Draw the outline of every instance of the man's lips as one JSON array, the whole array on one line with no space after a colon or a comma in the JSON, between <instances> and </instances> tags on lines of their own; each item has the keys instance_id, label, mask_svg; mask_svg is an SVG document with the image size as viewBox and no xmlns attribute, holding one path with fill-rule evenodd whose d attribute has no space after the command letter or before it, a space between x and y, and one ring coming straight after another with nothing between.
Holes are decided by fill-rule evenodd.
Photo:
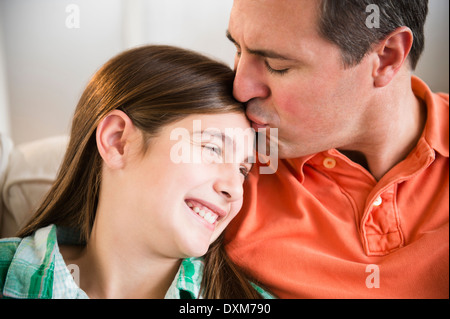
<instances>
[{"instance_id":1,"label":"man's lips","mask_svg":"<svg viewBox=\"0 0 450 319\"><path fill-rule=\"evenodd\" d=\"M255 131L258 131L258 129L266 128L270 127L266 124L262 124L257 122L252 121L251 123L252 127Z\"/></svg>"},{"instance_id":2,"label":"man's lips","mask_svg":"<svg viewBox=\"0 0 450 319\"><path fill-rule=\"evenodd\" d=\"M261 128L269 128L269 125L264 123L263 121L259 119L254 117L251 115L247 114L248 117L251 122L251 124L252 128L256 131Z\"/></svg>"},{"instance_id":3,"label":"man's lips","mask_svg":"<svg viewBox=\"0 0 450 319\"><path fill-rule=\"evenodd\" d=\"M252 125L252 126L257 127L266 127L267 125L268 124L264 124L263 121L256 118L248 114L247 115L247 116L250 121Z\"/></svg>"}]
</instances>

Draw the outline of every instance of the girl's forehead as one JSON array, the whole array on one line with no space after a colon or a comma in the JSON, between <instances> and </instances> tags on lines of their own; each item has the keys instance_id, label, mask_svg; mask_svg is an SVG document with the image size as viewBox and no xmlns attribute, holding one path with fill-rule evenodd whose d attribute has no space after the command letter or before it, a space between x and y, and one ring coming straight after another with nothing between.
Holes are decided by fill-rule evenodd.
<instances>
[{"instance_id":1,"label":"girl's forehead","mask_svg":"<svg viewBox=\"0 0 450 319\"><path fill-rule=\"evenodd\" d=\"M180 128L182 127L189 130L190 132L207 131L211 133L214 132L218 132L233 131L233 129L243 129L250 128L251 126L249 121L246 117L244 113L237 113L231 113L205 114L196 114L190 115L168 126L168 129Z\"/></svg>"}]
</instances>

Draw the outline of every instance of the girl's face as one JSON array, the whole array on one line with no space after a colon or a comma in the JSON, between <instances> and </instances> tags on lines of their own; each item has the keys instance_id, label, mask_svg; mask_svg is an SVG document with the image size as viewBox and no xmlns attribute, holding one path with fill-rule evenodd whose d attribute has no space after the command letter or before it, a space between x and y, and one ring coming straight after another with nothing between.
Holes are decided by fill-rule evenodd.
<instances>
[{"instance_id":1,"label":"girl's face","mask_svg":"<svg viewBox=\"0 0 450 319\"><path fill-rule=\"evenodd\" d=\"M158 253L170 257L182 258L203 255L211 244L221 233L242 207L244 180L251 168L254 161L254 132L244 114L238 113L207 115L193 115L163 128L159 135L151 140L147 152L130 164L123 190L128 193L126 198L130 198L129 205L129 216L123 221L132 224L139 241L145 240L145 244Z\"/></svg>"}]
</instances>

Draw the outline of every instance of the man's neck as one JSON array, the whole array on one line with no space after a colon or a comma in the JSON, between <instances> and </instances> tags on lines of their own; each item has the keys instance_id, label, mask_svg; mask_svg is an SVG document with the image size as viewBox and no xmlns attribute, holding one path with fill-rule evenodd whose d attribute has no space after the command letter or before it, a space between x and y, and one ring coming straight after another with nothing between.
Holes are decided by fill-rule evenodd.
<instances>
[{"instance_id":1,"label":"man's neck","mask_svg":"<svg viewBox=\"0 0 450 319\"><path fill-rule=\"evenodd\" d=\"M423 102L417 99L411 91L405 96L399 97L396 102L386 100L384 106L379 110L384 113L377 118L375 115L373 121L380 121L377 123L370 123L371 131L367 130L366 134L355 144L338 150L355 162L363 166L373 175L376 180L380 180L387 172L400 162L406 158L416 145L422 134L426 121L426 107Z\"/></svg>"}]
</instances>

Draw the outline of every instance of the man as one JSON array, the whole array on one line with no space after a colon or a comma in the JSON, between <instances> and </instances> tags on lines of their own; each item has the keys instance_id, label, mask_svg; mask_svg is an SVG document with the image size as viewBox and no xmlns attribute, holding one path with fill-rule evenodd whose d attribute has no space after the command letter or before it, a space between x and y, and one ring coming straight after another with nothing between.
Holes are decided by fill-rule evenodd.
<instances>
[{"instance_id":1,"label":"man","mask_svg":"<svg viewBox=\"0 0 450 319\"><path fill-rule=\"evenodd\" d=\"M260 174L257 165L249 178L244 208L226 232L227 250L232 259L280 298L449 298L449 166L448 95L434 93L418 78L411 76L424 46L423 27L428 10L426 0L320 0L234 0L227 37L236 45L234 96L247 104L247 113L255 128L278 129L279 162L275 174Z\"/></svg>"}]
</instances>

